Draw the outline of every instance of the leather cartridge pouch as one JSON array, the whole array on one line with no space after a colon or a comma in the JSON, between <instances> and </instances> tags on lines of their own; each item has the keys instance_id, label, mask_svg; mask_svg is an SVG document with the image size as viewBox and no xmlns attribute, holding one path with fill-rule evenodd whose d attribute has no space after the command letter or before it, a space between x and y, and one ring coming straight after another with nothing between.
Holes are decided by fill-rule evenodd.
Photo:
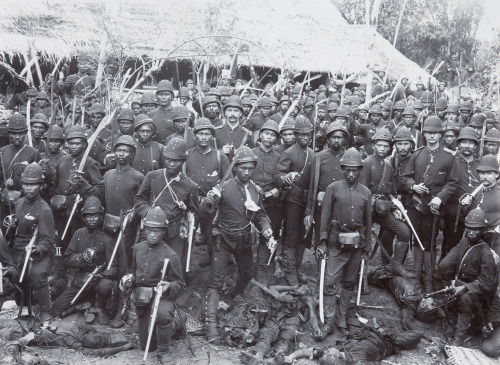
<instances>
[{"instance_id":1,"label":"leather cartridge pouch","mask_svg":"<svg viewBox=\"0 0 500 365\"><path fill-rule=\"evenodd\" d=\"M21 195L21 191L14 190L12 189L4 188L1 193L1 199L2 203L10 205L15 205Z\"/></svg>"},{"instance_id":2,"label":"leather cartridge pouch","mask_svg":"<svg viewBox=\"0 0 500 365\"><path fill-rule=\"evenodd\" d=\"M56 211L65 210L67 207L67 196L63 195L54 195L50 200L50 206L52 210Z\"/></svg>"},{"instance_id":3,"label":"leather cartridge pouch","mask_svg":"<svg viewBox=\"0 0 500 365\"><path fill-rule=\"evenodd\" d=\"M104 216L104 231L110 234L114 234L117 233L120 229L121 220L120 216L117 216L106 213Z\"/></svg>"},{"instance_id":4,"label":"leather cartridge pouch","mask_svg":"<svg viewBox=\"0 0 500 365\"><path fill-rule=\"evenodd\" d=\"M340 232L339 235L339 242L342 248L351 249L356 249L359 247L360 239L360 233L358 232Z\"/></svg>"},{"instance_id":5,"label":"leather cartridge pouch","mask_svg":"<svg viewBox=\"0 0 500 365\"><path fill-rule=\"evenodd\" d=\"M392 210L392 203L387 200L383 197L377 197L375 200L373 207L373 214L374 212L377 217L383 218L387 217L388 213Z\"/></svg>"},{"instance_id":6,"label":"leather cartridge pouch","mask_svg":"<svg viewBox=\"0 0 500 365\"><path fill-rule=\"evenodd\" d=\"M413 194L412 199L415 209L424 214L429 214L431 213L429 205L430 200L429 200L423 197L416 194Z\"/></svg>"},{"instance_id":7,"label":"leather cartridge pouch","mask_svg":"<svg viewBox=\"0 0 500 365\"><path fill-rule=\"evenodd\" d=\"M153 299L154 289L153 287L136 287L134 291L135 301L135 305L139 307L144 306L149 306L151 303Z\"/></svg>"}]
</instances>

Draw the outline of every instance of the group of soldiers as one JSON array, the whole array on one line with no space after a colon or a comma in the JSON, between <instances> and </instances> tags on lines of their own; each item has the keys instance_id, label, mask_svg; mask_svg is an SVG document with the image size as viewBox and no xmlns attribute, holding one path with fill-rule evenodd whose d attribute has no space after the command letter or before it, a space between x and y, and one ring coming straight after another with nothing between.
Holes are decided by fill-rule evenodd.
<instances>
[{"instance_id":1,"label":"group of soldiers","mask_svg":"<svg viewBox=\"0 0 500 365\"><path fill-rule=\"evenodd\" d=\"M110 112L97 100L83 109L68 103L63 117L56 120L47 91L39 92L25 109L17 108L7 123L8 140L0 150L1 197L3 293L22 292L38 302L40 321L63 315L82 300L94 300L99 324L120 328L129 296L133 291L141 349L156 350L161 363L167 363L176 301L192 280L189 270L193 237L208 249L197 265L211 267L204 302L206 339L215 345L221 343L217 314L220 299L230 300L243 293L252 279L267 287L271 280L269 264L274 258L282 266L288 286L296 288L309 282L303 267L305 249L313 249L322 264L319 313L324 322L313 335L320 342L336 330L348 332L347 312L358 283L360 267L374 255L373 235L381 252L381 261L402 276L420 281L428 294L449 284L459 299L453 344L461 346L474 318L485 318L497 289L500 211L499 162L500 133L494 113L480 111L469 101L449 105L446 98L418 89L419 99L408 88L404 77L389 98L374 97L368 105L359 103L366 98L366 86L337 90L336 85L305 91L299 84L280 88L269 84L258 97L241 79L235 87L195 89L192 82L176 91L169 80L159 81L154 92L149 91L120 110L112 127L102 128ZM235 285L220 297L233 257L238 273ZM81 79L72 75L59 86L75 98ZM490 332L498 332L499 317L486 322ZM151 340L150 312L153 306L157 312ZM437 263L438 232L444 232ZM404 262L409 255L414 259L411 269Z\"/></svg>"}]
</instances>

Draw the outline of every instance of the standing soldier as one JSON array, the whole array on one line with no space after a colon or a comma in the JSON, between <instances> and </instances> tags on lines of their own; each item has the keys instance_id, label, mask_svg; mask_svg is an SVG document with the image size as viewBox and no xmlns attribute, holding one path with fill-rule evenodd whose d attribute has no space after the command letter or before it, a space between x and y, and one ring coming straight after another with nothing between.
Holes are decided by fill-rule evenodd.
<instances>
[{"instance_id":1,"label":"standing soldier","mask_svg":"<svg viewBox=\"0 0 500 365\"><path fill-rule=\"evenodd\" d=\"M222 179L229 167L229 162L227 158L220 150L216 150L212 148L212 141L215 134L215 130L209 119L201 117L196 122L194 128L194 137L197 145L187 151L186 168L186 175L200 187L199 194L201 198L206 197L208 192ZM207 244L207 247L209 256L199 262L200 266L207 266L211 263L213 245L211 239L213 215L214 211L212 210L208 212L198 211L198 220L201 233L201 241Z\"/></svg>"},{"instance_id":2,"label":"standing soldier","mask_svg":"<svg viewBox=\"0 0 500 365\"><path fill-rule=\"evenodd\" d=\"M117 256L113 261L109 270L105 266L109 265L114 246L114 239L103 231L102 224L104 210L98 198L91 195L85 202L81 211L82 217L86 227L78 229L72 237L64 256L67 267L75 270L71 285L58 298L54 303L53 310L54 316L58 316L71 307L72 302L83 286L97 267L101 268L84 290L79 296L75 304L83 300L95 297L95 303L98 313L97 320L100 325L108 325L110 321L106 308L109 298L116 298L118 273Z\"/></svg>"},{"instance_id":3,"label":"standing soldier","mask_svg":"<svg viewBox=\"0 0 500 365\"><path fill-rule=\"evenodd\" d=\"M46 149L46 143L43 138L49 127L49 123L47 117L42 113L38 113L33 116L30 122L31 127L32 147L36 149L40 153L45 153ZM25 144L29 144L28 138L26 138Z\"/></svg>"},{"instance_id":4,"label":"standing soldier","mask_svg":"<svg viewBox=\"0 0 500 365\"><path fill-rule=\"evenodd\" d=\"M34 115L40 113L44 115L46 119L50 118L51 114L51 105L47 92L41 90L35 99L36 104L35 109L33 112Z\"/></svg>"},{"instance_id":5,"label":"standing soldier","mask_svg":"<svg viewBox=\"0 0 500 365\"><path fill-rule=\"evenodd\" d=\"M461 124L466 125L468 124L470 119L472 115L473 105L472 107L472 102L469 101L465 101L460 104L459 109L460 114Z\"/></svg>"},{"instance_id":6,"label":"standing soldier","mask_svg":"<svg viewBox=\"0 0 500 365\"><path fill-rule=\"evenodd\" d=\"M139 114L143 113L149 115L149 112L153 110L158 107L158 103L157 98L154 92L148 91L142 95L141 99L140 106L142 110Z\"/></svg>"},{"instance_id":7,"label":"standing soldier","mask_svg":"<svg viewBox=\"0 0 500 365\"><path fill-rule=\"evenodd\" d=\"M193 131L188 125L190 114L189 110L184 106L177 106L173 107L172 114L172 118L175 128L175 132L167 137L163 144L167 145L169 141L173 138L181 138L185 139L188 149L193 148L196 144L194 140Z\"/></svg>"},{"instance_id":8,"label":"standing soldier","mask_svg":"<svg viewBox=\"0 0 500 365\"><path fill-rule=\"evenodd\" d=\"M264 239L268 240L273 235L269 219L262 207L260 189L251 180L257 161L257 157L250 148L243 146L237 150L234 168L234 178L227 181L218 189L213 189L213 194L208 194L212 197L207 199L218 205L218 218L216 224L218 234L214 238L215 244L206 301L206 318L207 340L215 345L220 343L217 327L217 311L220 293L228 267L229 258L232 254L235 258L239 275L235 285L227 294L230 299L243 292L248 283L253 278L253 265L251 245L251 230L252 224L256 224Z\"/></svg>"},{"instance_id":9,"label":"standing soldier","mask_svg":"<svg viewBox=\"0 0 500 365\"><path fill-rule=\"evenodd\" d=\"M275 240L278 240L282 222L284 215L284 211L278 204L279 191L274 182L274 171L279 160L280 156L273 148L279 136L278 124L274 120L269 120L260 128L259 137L261 142L258 147L254 148L253 152L257 157L257 161L254 172L252 176L252 181L260 188L263 204L263 208L270 220L271 227L273 231ZM266 244L268 241L261 236L259 242L257 249L257 254L256 271L255 276L257 281L268 284L266 272L267 263L271 253Z\"/></svg>"},{"instance_id":10,"label":"standing soldier","mask_svg":"<svg viewBox=\"0 0 500 365\"><path fill-rule=\"evenodd\" d=\"M131 274L122 278L120 286L128 288L134 287L136 300L135 302L138 321L139 342L142 350L146 349L152 302L155 295L154 287L161 283L162 295L159 303L157 315L155 322L155 330L150 344L149 351L157 351L158 359L161 365L169 364L173 360L169 352L169 346L172 333L172 324L175 308L174 301L180 297L185 288L180 260L178 255L165 241L169 227L166 214L159 206L149 210L143 220L145 240L134 247L133 255L134 259ZM161 275L165 259L169 259L165 277Z\"/></svg>"},{"instance_id":11,"label":"standing soldier","mask_svg":"<svg viewBox=\"0 0 500 365\"><path fill-rule=\"evenodd\" d=\"M371 194L368 188L359 183L359 179L363 166L361 154L354 148L350 148L345 152L341 162L344 178L329 185L326 190L322 208L320 232L320 240L321 244L317 249L317 255L320 260L328 258L324 281L324 308L325 322L321 330L322 334L317 339L322 340L334 332L334 324L343 332L348 329L346 315L354 290L362 258L366 259L371 250L372 208L371 203ZM336 295L340 290L340 297L338 307L336 303Z\"/></svg>"},{"instance_id":12,"label":"standing soldier","mask_svg":"<svg viewBox=\"0 0 500 365\"><path fill-rule=\"evenodd\" d=\"M401 212L393 207L387 197L388 195L397 193L397 188L394 179L394 171L391 164L384 159L390 154L392 138L389 130L381 129L376 132L372 139L374 154L367 157L363 162L363 169L359 182L368 188L372 194L373 210L372 222L379 224L381 230L389 230L398 238L394 246L394 257L393 264L395 268L402 276L406 277L415 278L414 274L410 273L402 266L409 246L410 236L410 231L408 227L402 220ZM386 243L390 249L386 251L392 252L392 240Z\"/></svg>"},{"instance_id":13,"label":"standing soldier","mask_svg":"<svg viewBox=\"0 0 500 365\"><path fill-rule=\"evenodd\" d=\"M460 129L454 122L450 121L443 122L444 129L443 142L443 146L447 152L454 154L457 152L457 139L459 135Z\"/></svg>"},{"instance_id":14,"label":"standing soldier","mask_svg":"<svg viewBox=\"0 0 500 365\"><path fill-rule=\"evenodd\" d=\"M146 114L152 118L156 133L156 140L160 142L165 141L166 137L175 132L175 128L172 121L173 107L171 103L174 97L174 90L171 82L167 80L162 80L157 84L156 95L159 106Z\"/></svg>"},{"instance_id":15,"label":"standing soldier","mask_svg":"<svg viewBox=\"0 0 500 365\"><path fill-rule=\"evenodd\" d=\"M307 204L304 221L306 231L310 230L313 224L317 224L316 228L318 231L321 218L321 207L325 192L327 187L332 183L343 179L343 175L340 163L345 151L345 148L349 140L349 136L346 128L340 122L333 122L327 127L326 136L330 148L324 150L315 155L311 167L311 176L309 189L307 197ZM319 246L319 234L315 234L315 246Z\"/></svg>"},{"instance_id":16,"label":"standing soldier","mask_svg":"<svg viewBox=\"0 0 500 365\"><path fill-rule=\"evenodd\" d=\"M432 265L435 261L436 247L430 247L438 232L439 217L446 203L456 190L457 178L453 156L445 151L440 143L443 133L442 121L434 115L426 118L423 129L426 145L413 153L402 176L402 182L406 190L413 194L412 199L413 206L408 208L408 215L426 251L417 246L414 252L414 267L418 280L423 280L424 289L428 292L433 292L432 279Z\"/></svg>"},{"instance_id":17,"label":"standing soldier","mask_svg":"<svg viewBox=\"0 0 500 365\"><path fill-rule=\"evenodd\" d=\"M30 163L23 171L21 177L23 197L19 199L16 205L14 214L17 225L12 252L12 256L18 267L22 268L26 258L26 247L34 235L37 227L38 233L31 251L31 257L33 261L31 268L28 266L22 283L27 294L29 289L33 290L34 298L38 299L41 323L51 318L51 307L50 292L48 282L48 276L51 269L54 250L54 219L50 208L40 195L40 190L43 183L42 169L37 163ZM11 230L15 228L10 226ZM29 281L30 285L26 285Z\"/></svg>"},{"instance_id":18,"label":"standing soldier","mask_svg":"<svg viewBox=\"0 0 500 365\"><path fill-rule=\"evenodd\" d=\"M277 185L283 190L287 190L286 195L286 234L284 246L287 263L286 266L286 279L290 285L297 285L299 281L304 282L300 269L305 249L308 243L305 237L304 216L305 210L307 203L306 199L310 181L310 171L314 155L314 152L308 146L311 140L313 128L311 124L305 117L299 116L295 123L294 132L296 139L296 143L282 154L275 171L275 180Z\"/></svg>"},{"instance_id":19,"label":"standing soldier","mask_svg":"<svg viewBox=\"0 0 500 365\"><path fill-rule=\"evenodd\" d=\"M163 160L162 153L164 148L163 144L157 142L152 140L155 133L155 127L151 118L144 114L139 114L136 118L134 125L134 129L137 140L137 146L135 156L132 162L132 167L144 175L151 171L159 169L163 167Z\"/></svg>"},{"instance_id":20,"label":"standing soldier","mask_svg":"<svg viewBox=\"0 0 500 365\"><path fill-rule=\"evenodd\" d=\"M243 105L239 96L234 95L229 97L223 109L224 114L226 118L225 122L220 129L216 127L215 138L215 142L218 149L221 149L224 154L228 157L229 161L232 161L234 154L234 150L243 145L248 145L251 149L254 145L252 138L252 132L241 125L241 120L243 112Z\"/></svg>"},{"instance_id":21,"label":"standing soldier","mask_svg":"<svg viewBox=\"0 0 500 365\"><path fill-rule=\"evenodd\" d=\"M203 111L202 115L210 120L213 126L217 129L223 126L223 122L220 118L221 105L219 101L217 100L215 96L205 96L202 101L202 107Z\"/></svg>"},{"instance_id":22,"label":"standing soldier","mask_svg":"<svg viewBox=\"0 0 500 365\"><path fill-rule=\"evenodd\" d=\"M26 165L40 160L38 151L30 146L26 146L24 143L28 127L25 117L20 114L16 113L9 118L7 130L9 134L10 144L0 149L0 164L1 172L0 177L3 188L1 192L0 222L3 222L6 216L13 213L15 204L21 195L21 175ZM4 235L6 230L5 226L2 223L2 231Z\"/></svg>"},{"instance_id":23,"label":"standing soldier","mask_svg":"<svg viewBox=\"0 0 500 365\"><path fill-rule=\"evenodd\" d=\"M181 259L183 270L186 266L187 248L185 241L188 231L188 226L186 216L187 210L194 212L198 212L198 191L200 187L181 171L184 163L187 157L186 152L186 144L184 140L179 138L173 138L165 148L163 153L165 160L165 168L153 171L147 173L140 188L135 197L135 209L137 214L142 218L146 217L147 212L158 205L166 214L168 222L168 226L166 240L171 248L176 252Z\"/></svg>"},{"instance_id":24,"label":"standing soldier","mask_svg":"<svg viewBox=\"0 0 500 365\"><path fill-rule=\"evenodd\" d=\"M402 113L403 120L401 124L395 128L394 133L395 135L399 129L404 127L408 129L411 133L413 141L414 146L413 148L415 149L425 145L425 142L422 134L416 127L417 114L413 106L407 106Z\"/></svg>"},{"instance_id":25,"label":"standing soldier","mask_svg":"<svg viewBox=\"0 0 500 365\"><path fill-rule=\"evenodd\" d=\"M294 132L294 128L295 122L293 118L289 117L285 122L281 128L280 132L281 142L283 142L279 144L274 146L275 151L281 155L284 151L290 147L295 144L296 140Z\"/></svg>"},{"instance_id":26,"label":"standing soldier","mask_svg":"<svg viewBox=\"0 0 500 365\"><path fill-rule=\"evenodd\" d=\"M486 132L484 139L484 155L486 155L490 154L494 156L499 157L500 143L500 132L497 128L492 128Z\"/></svg>"},{"instance_id":27,"label":"standing soldier","mask_svg":"<svg viewBox=\"0 0 500 365\"><path fill-rule=\"evenodd\" d=\"M62 129L57 125L53 125L49 130L47 136L47 145L48 155L44 159L39 162L45 177L45 187L42 192L42 195L47 203L52 198L55 186L52 184L55 183L48 178L55 175L56 167L62 157L66 155L66 152L61 148L64 144L64 134Z\"/></svg>"},{"instance_id":28,"label":"standing soldier","mask_svg":"<svg viewBox=\"0 0 500 365\"><path fill-rule=\"evenodd\" d=\"M290 99L288 95L283 95L280 99L278 106L278 110L277 113L273 114L270 119L274 120L275 121L279 124L286 113L290 105Z\"/></svg>"},{"instance_id":29,"label":"standing soldier","mask_svg":"<svg viewBox=\"0 0 500 365\"><path fill-rule=\"evenodd\" d=\"M258 132L269 118L271 114L271 109L272 105L270 99L265 96L260 99L258 103L258 107L259 111L253 114L247 122L245 126L252 132L258 136ZM225 104L224 107L225 110Z\"/></svg>"},{"instance_id":30,"label":"standing soldier","mask_svg":"<svg viewBox=\"0 0 500 365\"><path fill-rule=\"evenodd\" d=\"M365 152L369 155L373 154L374 152L372 145L372 138L375 133L382 128L384 128L392 132L394 128L392 127L394 124L390 122L382 121L382 112L379 105L375 105L370 108L368 116L369 119L369 123L364 125L359 125L364 131L364 142Z\"/></svg>"},{"instance_id":31,"label":"standing soldier","mask_svg":"<svg viewBox=\"0 0 500 365\"><path fill-rule=\"evenodd\" d=\"M112 133L110 129L103 128L95 140L92 146L90 151L89 156L99 163L104 162L101 158L104 153L106 145L106 140L110 137ZM98 103L94 103L90 109L89 107L88 113L90 117L90 127L86 134L90 137L97 129L104 118L106 113L104 105ZM105 168L101 164L100 168Z\"/></svg>"}]
</instances>

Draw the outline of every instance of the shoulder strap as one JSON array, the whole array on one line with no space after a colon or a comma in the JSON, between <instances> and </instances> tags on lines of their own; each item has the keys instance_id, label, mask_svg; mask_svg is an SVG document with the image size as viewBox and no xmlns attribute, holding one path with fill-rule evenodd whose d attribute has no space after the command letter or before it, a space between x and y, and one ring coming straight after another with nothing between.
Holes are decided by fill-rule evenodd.
<instances>
[{"instance_id":1,"label":"shoulder strap","mask_svg":"<svg viewBox=\"0 0 500 365\"><path fill-rule=\"evenodd\" d=\"M388 165L387 161L384 160L384 166L382 176L380 181L377 187L376 192L376 193L380 192L384 183L385 178L386 180L388 168L387 163Z\"/></svg>"},{"instance_id":2,"label":"shoulder strap","mask_svg":"<svg viewBox=\"0 0 500 365\"><path fill-rule=\"evenodd\" d=\"M23 146L15 155L12 159L8 167L6 173L11 168L14 163L16 159L24 149L25 149L26 145L23 145Z\"/></svg>"},{"instance_id":3,"label":"shoulder strap","mask_svg":"<svg viewBox=\"0 0 500 365\"><path fill-rule=\"evenodd\" d=\"M221 152L220 150L216 150L217 162L217 169L219 176L222 176L221 158Z\"/></svg>"}]
</instances>

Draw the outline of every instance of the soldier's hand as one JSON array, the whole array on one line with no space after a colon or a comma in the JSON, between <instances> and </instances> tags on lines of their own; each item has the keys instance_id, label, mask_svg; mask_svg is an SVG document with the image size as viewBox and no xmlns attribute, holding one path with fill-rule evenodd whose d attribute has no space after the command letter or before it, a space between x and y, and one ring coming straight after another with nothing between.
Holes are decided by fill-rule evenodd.
<instances>
[{"instance_id":1,"label":"soldier's hand","mask_svg":"<svg viewBox=\"0 0 500 365\"><path fill-rule=\"evenodd\" d=\"M105 156L104 161L105 166L110 169L116 168L116 160L115 155L114 153L110 153Z\"/></svg>"},{"instance_id":2,"label":"soldier's hand","mask_svg":"<svg viewBox=\"0 0 500 365\"><path fill-rule=\"evenodd\" d=\"M466 206L470 205L471 204L473 199L472 195L468 194L467 194L463 196L464 197L460 199L460 204Z\"/></svg>"},{"instance_id":3,"label":"soldier's hand","mask_svg":"<svg viewBox=\"0 0 500 365\"><path fill-rule=\"evenodd\" d=\"M36 257L40 256L40 251L38 247L37 246L33 246L31 251L31 255L32 257Z\"/></svg>"},{"instance_id":4,"label":"soldier's hand","mask_svg":"<svg viewBox=\"0 0 500 365\"><path fill-rule=\"evenodd\" d=\"M262 234L265 239L270 239L268 238L272 237L273 233L271 228L266 228L262 233Z\"/></svg>"},{"instance_id":5,"label":"soldier's hand","mask_svg":"<svg viewBox=\"0 0 500 365\"><path fill-rule=\"evenodd\" d=\"M328 257L329 251L326 240L322 240L320 245L316 248L316 255L318 259L327 259Z\"/></svg>"},{"instance_id":6,"label":"soldier's hand","mask_svg":"<svg viewBox=\"0 0 500 365\"><path fill-rule=\"evenodd\" d=\"M162 290L162 294L166 292L170 289L171 285L170 282L165 281L161 281L160 283Z\"/></svg>"},{"instance_id":7,"label":"soldier's hand","mask_svg":"<svg viewBox=\"0 0 500 365\"><path fill-rule=\"evenodd\" d=\"M230 154L233 147L232 145L226 145L222 146L222 152L227 155L228 154Z\"/></svg>"},{"instance_id":8,"label":"soldier's hand","mask_svg":"<svg viewBox=\"0 0 500 365\"><path fill-rule=\"evenodd\" d=\"M184 224L180 225L179 232L179 237L182 238L186 238L188 235L188 226L187 228Z\"/></svg>"},{"instance_id":9,"label":"soldier's hand","mask_svg":"<svg viewBox=\"0 0 500 365\"><path fill-rule=\"evenodd\" d=\"M287 174L285 178L285 183L289 185L291 185L298 179L299 175L299 173L297 172L291 172Z\"/></svg>"},{"instance_id":10,"label":"soldier's hand","mask_svg":"<svg viewBox=\"0 0 500 365\"><path fill-rule=\"evenodd\" d=\"M85 249L82 255L82 257L85 263L90 266L95 266L95 262L97 258L97 249L94 247Z\"/></svg>"},{"instance_id":11,"label":"soldier's hand","mask_svg":"<svg viewBox=\"0 0 500 365\"><path fill-rule=\"evenodd\" d=\"M494 329L493 324L490 322L482 328L482 332L483 336L484 337L486 338L490 336Z\"/></svg>"},{"instance_id":12,"label":"soldier's hand","mask_svg":"<svg viewBox=\"0 0 500 365\"><path fill-rule=\"evenodd\" d=\"M395 218L400 221L403 221L403 217L401 211L398 209L394 209L392 212Z\"/></svg>"},{"instance_id":13,"label":"soldier's hand","mask_svg":"<svg viewBox=\"0 0 500 365\"><path fill-rule=\"evenodd\" d=\"M41 168L43 173L46 173L48 168L48 159L43 159L38 162L38 164L39 164Z\"/></svg>"},{"instance_id":14,"label":"soldier's hand","mask_svg":"<svg viewBox=\"0 0 500 365\"><path fill-rule=\"evenodd\" d=\"M365 262L369 260L369 257L370 253L366 251L363 251L362 254L361 259L364 260L365 260Z\"/></svg>"},{"instance_id":15,"label":"soldier's hand","mask_svg":"<svg viewBox=\"0 0 500 365\"><path fill-rule=\"evenodd\" d=\"M215 187L214 186L207 194L207 198L208 202L214 205L216 205L219 203L221 195L221 192Z\"/></svg>"},{"instance_id":16,"label":"soldier's hand","mask_svg":"<svg viewBox=\"0 0 500 365\"><path fill-rule=\"evenodd\" d=\"M317 205L320 206L321 206L324 199L325 193L326 192L319 192L317 196Z\"/></svg>"},{"instance_id":17,"label":"soldier's hand","mask_svg":"<svg viewBox=\"0 0 500 365\"><path fill-rule=\"evenodd\" d=\"M422 195L428 193L429 190L428 189L423 183L419 184L415 184L412 186L412 190L418 194Z\"/></svg>"},{"instance_id":18,"label":"soldier's hand","mask_svg":"<svg viewBox=\"0 0 500 365\"><path fill-rule=\"evenodd\" d=\"M131 289L133 285L133 280L132 282L133 276L133 274L128 274L124 276L123 276L121 280L120 279L120 284L119 286L122 291L126 291Z\"/></svg>"},{"instance_id":19,"label":"soldier's hand","mask_svg":"<svg viewBox=\"0 0 500 365\"><path fill-rule=\"evenodd\" d=\"M14 180L11 178L10 178L6 180L5 184L6 188L11 189L14 187Z\"/></svg>"},{"instance_id":20,"label":"soldier's hand","mask_svg":"<svg viewBox=\"0 0 500 365\"><path fill-rule=\"evenodd\" d=\"M438 212L442 202L440 198L438 197L434 197L429 204L430 208L432 212L432 213L436 214Z\"/></svg>"},{"instance_id":21,"label":"soldier's hand","mask_svg":"<svg viewBox=\"0 0 500 365\"><path fill-rule=\"evenodd\" d=\"M463 285L461 286L455 287L455 291L454 294L455 296L459 296L466 292L467 290L465 286Z\"/></svg>"},{"instance_id":22,"label":"soldier's hand","mask_svg":"<svg viewBox=\"0 0 500 365\"><path fill-rule=\"evenodd\" d=\"M312 215L306 215L304 219L304 226L306 231L308 232L311 228L313 223L313 219Z\"/></svg>"}]
</instances>

